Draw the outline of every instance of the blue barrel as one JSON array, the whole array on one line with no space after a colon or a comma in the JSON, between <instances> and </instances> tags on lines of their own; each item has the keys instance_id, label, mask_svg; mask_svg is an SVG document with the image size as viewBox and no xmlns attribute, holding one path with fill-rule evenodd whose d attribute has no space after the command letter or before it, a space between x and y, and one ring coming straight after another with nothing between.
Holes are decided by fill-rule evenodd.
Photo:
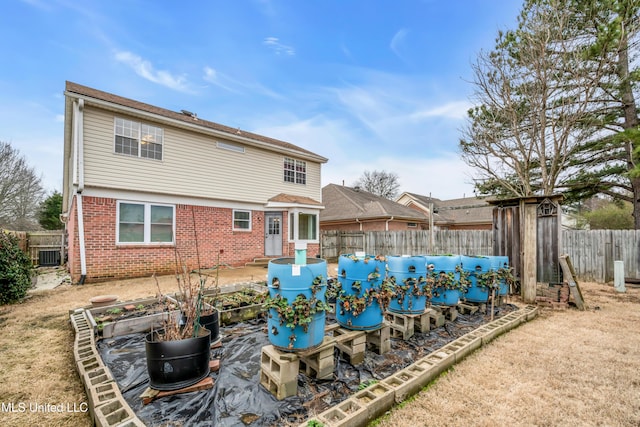
<instances>
[{"instance_id":1,"label":"blue barrel","mask_svg":"<svg viewBox=\"0 0 640 427\"><path fill-rule=\"evenodd\" d=\"M327 264L325 260L317 258L306 258L306 265L295 265L295 258L280 258L269 261L267 280L270 303L277 302L278 308L269 307L268 318L268 334L269 340L274 347L284 351L294 351L310 349L318 346L323 342L326 312L322 307L326 304L327 270ZM319 310L308 319L303 322L297 322L298 318L294 317L296 301L300 303L300 308L309 307ZM287 312L291 317L287 320L286 314L278 311Z\"/></svg>"},{"instance_id":2,"label":"blue barrel","mask_svg":"<svg viewBox=\"0 0 640 427\"><path fill-rule=\"evenodd\" d=\"M468 274L469 285L464 296L467 301L476 302L486 302L489 297L489 286L482 286L477 277L490 272L491 266L491 258L484 256L466 256L462 255L461 260L462 270Z\"/></svg>"},{"instance_id":3,"label":"blue barrel","mask_svg":"<svg viewBox=\"0 0 640 427\"><path fill-rule=\"evenodd\" d=\"M382 291L382 285L385 273L386 264L384 259L367 255L360 256L350 255L341 255L338 261L338 279L341 285L339 293L336 298L336 320L343 328L354 330L375 330L382 326L384 319L384 311L380 301L374 295Z\"/></svg>"},{"instance_id":4,"label":"blue barrel","mask_svg":"<svg viewBox=\"0 0 640 427\"><path fill-rule=\"evenodd\" d=\"M509 260L509 256L494 256L495 259L493 268L496 268L498 272L499 282L499 295L507 295L509 291L509 286L506 280L505 275L510 271Z\"/></svg>"},{"instance_id":5,"label":"blue barrel","mask_svg":"<svg viewBox=\"0 0 640 427\"><path fill-rule=\"evenodd\" d=\"M438 305L453 306L458 304L461 296L460 272L458 269L462 258L458 255L428 255L426 258L427 271L435 280L431 298L431 304Z\"/></svg>"},{"instance_id":6,"label":"blue barrel","mask_svg":"<svg viewBox=\"0 0 640 427\"><path fill-rule=\"evenodd\" d=\"M426 258L423 256L389 256L387 259L387 280L393 284L396 295L391 301L388 310L400 314L419 314L424 312L426 307L427 296L430 292L426 278Z\"/></svg>"}]
</instances>

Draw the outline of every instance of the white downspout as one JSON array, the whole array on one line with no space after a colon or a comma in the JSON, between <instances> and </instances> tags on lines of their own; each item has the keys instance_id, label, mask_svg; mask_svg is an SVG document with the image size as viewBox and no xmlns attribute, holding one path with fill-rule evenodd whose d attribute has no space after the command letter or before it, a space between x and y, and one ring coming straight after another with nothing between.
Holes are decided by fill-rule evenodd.
<instances>
[{"instance_id":1,"label":"white downspout","mask_svg":"<svg viewBox=\"0 0 640 427\"><path fill-rule=\"evenodd\" d=\"M78 102L74 100L73 105L73 114L72 132L73 152L72 175L72 185L78 185L78 123L79 109Z\"/></svg>"},{"instance_id":2,"label":"white downspout","mask_svg":"<svg viewBox=\"0 0 640 427\"><path fill-rule=\"evenodd\" d=\"M78 167L78 185L76 199L77 197L78 229L81 271L80 284L84 284L87 272L86 265L85 236L84 231L83 205L82 200L82 192L84 188L84 164L83 147L84 143L83 130L83 118L84 100L79 98L78 103L76 126L76 143Z\"/></svg>"},{"instance_id":3,"label":"white downspout","mask_svg":"<svg viewBox=\"0 0 640 427\"><path fill-rule=\"evenodd\" d=\"M394 216L391 216L391 218L387 220L386 219L385 227L385 231L389 231L389 222L394 220Z\"/></svg>"},{"instance_id":4,"label":"white downspout","mask_svg":"<svg viewBox=\"0 0 640 427\"><path fill-rule=\"evenodd\" d=\"M85 243L84 234L83 207L82 198L82 194L78 193L76 196L77 203L78 223L79 246L80 252L81 276L79 283L83 284L87 274L86 263Z\"/></svg>"},{"instance_id":5,"label":"white downspout","mask_svg":"<svg viewBox=\"0 0 640 427\"><path fill-rule=\"evenodd\" d=\"M355 218L356 223L360 224L359 225L359 231L362 231L363 229L361 221L357 218Z\"/></svg>"},{"instance_id":6,"label":"white downspout","mask_svg":"<svg viewBox=\"0 0 640 427\"><path fill-rule=\"evenodd\" d=\"M84 100L79 98L78 103L78 114L77 127L78 157L78 192L81 193L84 189L84 143L83 126L84 128L83 120Z\"/></svg>"}]
</instances>

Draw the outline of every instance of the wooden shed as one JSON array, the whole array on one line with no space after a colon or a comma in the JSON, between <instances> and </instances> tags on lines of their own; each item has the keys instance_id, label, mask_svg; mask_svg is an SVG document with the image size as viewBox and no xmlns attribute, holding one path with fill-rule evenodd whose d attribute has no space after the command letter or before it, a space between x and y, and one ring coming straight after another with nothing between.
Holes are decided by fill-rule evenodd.
<instances>
[{"instance_id":1,"label":"wooden shed","mask_svg":"<svg viewBox=\"0 0 640 427\"><path fill-rule=\"evenodd\" d=\"M536 298L536 286L538 282L545 283L562 283L562 271L559 265L559 257L562 253L561 240L561 207L562 195L551 195L549 196L536 196L494 200L488 202L494 206L493 213L494 255L508 256L512 267L514 276L519 279L522 296L525 302L534 303Z\"/></svg>"}]
</instances>

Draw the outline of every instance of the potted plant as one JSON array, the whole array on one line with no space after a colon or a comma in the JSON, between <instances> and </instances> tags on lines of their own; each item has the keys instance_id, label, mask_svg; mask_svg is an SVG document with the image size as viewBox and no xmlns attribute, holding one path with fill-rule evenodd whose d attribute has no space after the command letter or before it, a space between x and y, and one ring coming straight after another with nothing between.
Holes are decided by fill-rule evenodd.
<instances>
[{"instance_id":1,"label":"potted plant","mask_svg":"<svg viewBox=\"0 0 640 427\"><path fill-rule=\"evenodd\" d=\"M151 388L159 390L174 390L190 386L197 383L209 375L209 368L211 337L211 331L201 325L203 310L203 298L204 280L197 282L191 278L187 268L183 264L181 274L175 274L179 291L176 295L181 311L181 316L167 316L163 323L163 328L159 330L153 330L147 334L145 344L147 367Z\"/></svg>"}]
</instances>

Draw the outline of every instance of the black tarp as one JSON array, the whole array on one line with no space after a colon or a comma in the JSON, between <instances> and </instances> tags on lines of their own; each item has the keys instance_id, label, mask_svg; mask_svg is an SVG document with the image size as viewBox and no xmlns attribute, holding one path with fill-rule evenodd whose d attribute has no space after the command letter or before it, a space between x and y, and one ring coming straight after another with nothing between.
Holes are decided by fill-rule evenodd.
<instances>
[{"instance_id":1,"label":"black tarp","mask_svg":"<svg viewBox=\"0 0 640 427\"><path fill-rule=\"evenodd\" d=\"M336 349L334 376L332 380L321 381L298 374L298 395L279 401L260 385L261 348L270 344L266 332L266 320L262 319L221 328L222 347L212 350L212 358L220 360L220 371L210 373L214 380L214 387L208 390L163 397L143 406L141 396L148 386L144 340L146 334L134 334L98 341L98 347L104 362L111 371L125 399L143 422L148 426L279 426L287 422L300 423L312 413L319 413L347 398L367 381L383 379L488 321L488 316L483 313L471 315L458 315L457 319L427 333L417 333L408 340L392 339L391 351L381 355L367 349L363 363L353 366L343 359ZM494 314L497 318L517 308L507 304L495 308Z\"/></svg>"}]
</instances>

